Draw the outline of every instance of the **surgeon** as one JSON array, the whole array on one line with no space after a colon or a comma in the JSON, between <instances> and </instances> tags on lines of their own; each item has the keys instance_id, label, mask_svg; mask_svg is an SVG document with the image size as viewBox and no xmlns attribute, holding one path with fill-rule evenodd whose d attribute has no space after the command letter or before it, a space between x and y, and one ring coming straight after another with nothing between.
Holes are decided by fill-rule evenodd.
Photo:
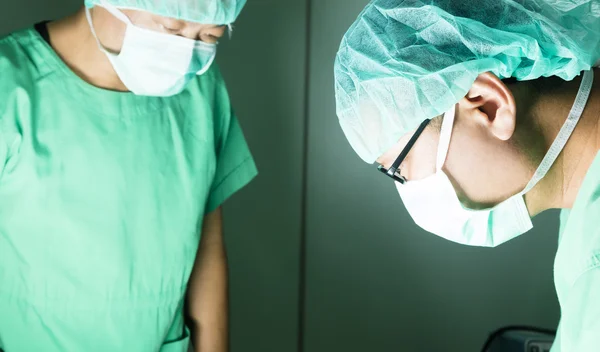
<instances>
[{"instance_id":1,"label":"surgeon","mask_svg":"<svg viewBox=\"0 0 600 352\"><path fill-rule=\"evenodd\" d=\"M335 80L337 111L341 126L352 147L365 162L378 164L379 171L393 179L405 207L417 225L434 234L458 243L476 246L497 246L530 230L532 217L548 209L562 209L559 245L554 267L554 278L562 315L552 352L596 351L600 345L600 169L600 71L593 67L600 57L600 3L596 0L565 1L547 0L486 0L475 3L469 0L375 0L370 2L343 38L335 63Z\"/></svg>"},{"instance_id":2,"label":"surgeon","mask_svg":"<svg viewBox=\"0 0 600 352\"><path fill-rule=\"evenodd\" d=\"M217 352L228 351L227 270L222 231L222 203L251 180L257 173L252 157L231 106L223 79L214 61L219 40L226 35L246 0L86 0L85 6L74 15L17 32L0 39L0 350L7 352L43 351L178 352L188 351Z\"/></svg>"}]
</instances>

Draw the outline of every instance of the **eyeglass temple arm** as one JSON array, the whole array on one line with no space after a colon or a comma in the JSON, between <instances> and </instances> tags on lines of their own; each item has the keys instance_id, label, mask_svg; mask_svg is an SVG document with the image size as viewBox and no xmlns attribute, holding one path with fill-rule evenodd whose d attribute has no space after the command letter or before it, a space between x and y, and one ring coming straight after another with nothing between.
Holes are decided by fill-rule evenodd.
<instances>
[{"instance_id":1,"label":"eyeglass temple arm","mask_svg":"<svg viewBox=\"0 0 600 352\"><path fill-rule=\"evenodd\" d=\"M395 174L401 164L416 142L418 138L423 131L432 119L425 119L419 126L417 130L413 135L398 157L390 167L388 170L388 174L392 175Z\"/></svg>"}]
</instances>

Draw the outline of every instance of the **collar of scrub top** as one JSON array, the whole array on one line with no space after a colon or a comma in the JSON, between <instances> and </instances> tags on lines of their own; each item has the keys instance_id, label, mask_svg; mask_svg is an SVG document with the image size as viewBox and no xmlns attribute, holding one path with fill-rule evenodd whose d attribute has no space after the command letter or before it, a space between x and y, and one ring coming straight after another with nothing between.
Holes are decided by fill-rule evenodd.
<instances>
[{"instance_id":1,"label":"collar of scrub top","mask_svg":"<svg viewBox=\"0 0 600 352\"><path fill-rule=\"evenodd\" d=\"M400 166L424 130L431 120L432 119L426 119L420 124L418 128L400 154L396 159L392 165L387 169L382 165L378 166L378 170L401 184L404 184L409 181L403 176L401 174Z\"/></svg>"}]
</instances>

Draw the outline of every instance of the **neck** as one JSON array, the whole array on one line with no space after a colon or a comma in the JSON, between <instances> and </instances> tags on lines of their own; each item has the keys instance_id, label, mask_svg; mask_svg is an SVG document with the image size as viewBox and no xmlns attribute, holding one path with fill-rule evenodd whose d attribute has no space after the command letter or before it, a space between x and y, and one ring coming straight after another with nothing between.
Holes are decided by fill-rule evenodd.
<instances>
[{"instance_id":1,"label":"neck","mask_svg":"<svg viewBox=\"0 0 600 352\"><path fill-rule=\"evenodd\" d=\"M85 14L85 9L81 8L78 12L70 16L54 22L49 23L48 29L52 46L56 53L75 74L88 83L94 86L108 90L123 91L128 91L119 78L107 57L99 48L97 42L93 36Z\"/></svg>"},{"instance_id":2,"label":"neck","mask_svg":"<svg viewBox=\"0 0 600 352\"><path fill-rule=\"evenodd\" d=\"M528 208L532 216L549 209L572 207L588 170L600 148L600 69L594 69L594 82L584 111L576 127L564 148L548 173L525 197ZM561 84L557 88L543 94L533 108L533 117L545 142L547 151L556 137L572 107L581 82L582 75L572 81Z\"/></svg>"}]
</instances>

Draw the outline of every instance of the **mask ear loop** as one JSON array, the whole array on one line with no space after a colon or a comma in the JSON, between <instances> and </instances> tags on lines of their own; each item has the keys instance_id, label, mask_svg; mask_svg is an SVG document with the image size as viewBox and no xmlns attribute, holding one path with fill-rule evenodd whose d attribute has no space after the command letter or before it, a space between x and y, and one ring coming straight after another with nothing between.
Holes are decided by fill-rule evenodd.
<instances>
[{"instance_id":1,"label":"mask ear loop","mask_svg":"<svg viewBox=\"0 0 600 352\"><path fill-rule=\"evenodd\" d=\"M104 8L110 13L118 19L124 22L128 25L134 26L133 25L129 18L115 7L109 4L102 0L99 6ZM114 56L118 54L109 52L102 44L99 39L95 30L91 16L90 9L86 6L85 13L86 11L86 17L88 21L91 31L99 47L102 51L108 55Z\"/></svg>"},{"instance_id":2,"label":"mask ear loop","mask_svg":"<svg viewBox=\"0 0 600 352\"><path fill-rule=\"evenodd\" d=\"M108 55L116 55L107 51L102 44L99 39L95 30L91 16L91 14L90 10L87 6L85 9L86 17L88 21L91 31L92 34L97 43L99 49Z\"/></svg>"},{"instance_id":3,"label":"mask ear loop","mask_svg":"<svg viewBox=\"0 0 600 352\"><path fill-rule=\"evenodd\" d=\"M133 24L129 18L122 12L119 9L103 0L100 2L100 6L104 8L115 17L128 25L133 25Z\"/></svg>"},{"instance_id":4,"label":"mask ear loop","mask_svg":"<svg viewBox=\"0 0 600 352\"><path fill-rule=\"evenodd\" d=\"M537 169L534 175L521 194L527 193L546 175L565 146L577 125L580 118L586 105L592 88L594 75L592 69L584 72L582 81L579 88L575 101L569 114L565 122L561 128L557 136Z\"/></svg>"},{"instance_id":5,"label":"mask ear loop","mask_svg":"<svg viewBox=\"0 0 600 352\"><path fill-rule=\"evenodd\" d=\"M209 70L213 63L215 59L216 55L216 44L215 46L215 51L212 55L210 59L202 69L196 73L198 76L203 74L207 72Z\"/></svg>"},{"instance_id":6,"label":"mask ear loop","mask_svg":"<svg viewBox=\"0 0 600 352\"><path fill-rule=\"evenodd\" d=\"M436 170L437 172L441 171L446 159L449 147L455 115L456 103L443 115L442 127L441 125L440 136L438 147L436 165Z\"/></svg>"}]
</instances>

